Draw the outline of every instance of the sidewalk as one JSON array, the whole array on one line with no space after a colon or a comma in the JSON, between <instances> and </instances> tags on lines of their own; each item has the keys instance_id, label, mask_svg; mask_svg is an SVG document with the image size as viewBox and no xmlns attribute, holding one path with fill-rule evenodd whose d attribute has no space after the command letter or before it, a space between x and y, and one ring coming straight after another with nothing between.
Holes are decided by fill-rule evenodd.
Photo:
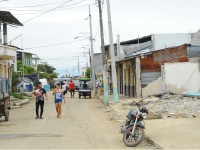
<instances>
[{"instance_id":1,"label":"sidewalk","mask_svg":"<svg viewBox=\"0 0 200 150\"><path fill-rule=\"evenodd\" d=\"M179 119L163 119L145 120L145 125L146 127L145 132L147 139L152 142L160 148L165 149L200 149L200 118L185 119L181 118ZM110 96L109 109L113 111L115 115L115 119L116 119L121 123L123 122L130 108L130 106L126 105L126 104L130 103L133 99L131 99L122 95L119 96L120 101L118 104L114 104L113 101L113 97L112 95ZM99 96L98 95L99 99L103 100L103 96ZM135 98L134 101L139 101Z\"/></svg>"}]
</instances>

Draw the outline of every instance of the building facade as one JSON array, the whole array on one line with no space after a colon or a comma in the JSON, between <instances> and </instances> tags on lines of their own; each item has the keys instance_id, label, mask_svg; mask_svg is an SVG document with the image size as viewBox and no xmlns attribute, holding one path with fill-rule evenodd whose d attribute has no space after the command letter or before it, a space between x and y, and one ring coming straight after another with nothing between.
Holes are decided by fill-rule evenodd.
<instances>
[{"instance_id":1,"label":"building facade","mask_svg":"<svg viewBox=\"0 0 200 150\"><path fill-rule=\"evenodd\" d=\"M165 68L171 68L167 64L171 63L176 64L181 63L186 65L189 71L190 62L191 58L199 57L200 52L199 43L200 39L199 32L195 33L190 33L168 34L155 34L132 40L120 42L120 48L116 54L116 69L117 73L118 89L119 93L131 97L144 97L155 94L172 91L181 92L187 91L192 89L180 89L180 87L172 88L176 85L170 85L165 82L164 75L165 71L169 73ZM110 67L110 54L109 45L105 46L107 53L107 62ZM111 82L111 70L108 66L109 79ZM196 85L194 86L193 90L197 90ZM114 44L116 52L117 45ZM178 65L179 67L184 65Z\"/></svg>"},{"instance_id":2,"label":"building facade","mask_svg":"<svg viewBox=\"0 0 200 150\"><path fill-rule=\"evenodd\" d=\"M9 25L22 26L22 25L10 12L4 11L0 11L0 90L5 91L7 92L11 90L12 84L12 71L17 71L17 63L16 65L17 59L17 48L12 46L8 45L7 32L7 26ZM3 26L3 31L2 29Z\"/></svg>"}]
</instances>

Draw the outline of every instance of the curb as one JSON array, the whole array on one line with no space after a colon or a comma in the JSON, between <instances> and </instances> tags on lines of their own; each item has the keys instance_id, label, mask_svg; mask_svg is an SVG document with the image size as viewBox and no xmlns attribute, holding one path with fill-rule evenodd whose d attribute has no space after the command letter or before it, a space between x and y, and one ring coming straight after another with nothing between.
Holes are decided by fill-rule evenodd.
<instances>
[{"instance_id":1,"label":"curb","mask_svg":"<svg viewBox=\"0 0 200 150\"><path fill-rule=\"evenodd\" d=\"M148 136L146 135L145 134L145 138L149 144L153 145L157 148L162 150L165 149L156 142ZM109 105L110 106L106 106L109 107L117 116L118 113ZM98 95L95 96L103 102L103 99Z\"/></svg>"}]
</instances>

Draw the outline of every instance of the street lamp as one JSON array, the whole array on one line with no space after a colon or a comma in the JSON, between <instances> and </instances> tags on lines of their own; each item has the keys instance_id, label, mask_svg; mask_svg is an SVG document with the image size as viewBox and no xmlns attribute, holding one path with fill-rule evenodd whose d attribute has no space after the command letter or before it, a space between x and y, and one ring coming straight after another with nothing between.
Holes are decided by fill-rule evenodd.
<instances>
[{"instance_id":1,"label":"street lamp","mask_svg":"<svg viewBox=\"0 0 200 150\"><path fill-rule=\"evenodd\" d=\"M22 57L22 70L23 82L24 80L24 55L23 42L23 37L21 33L20 35L19 35L14 38L9 42L7 43L10 43L11 46L11 42L15 40L20 37L21 37L21 43ZM4 1L8 1L7 0L4 0L0 1L0 2Z\"/></svg>"},{"instance_id":2,"label":"street lamp","mask_svg":"<svg viewBox=\"0 0 200 150\"><path fill-rule=\"evenodd\" d=\"M9 1L7 0L1 0L0 2Z\"/></svg>"},{"instance_id":3,"label":"street lamp","mask_svg":"<svg viewBox=\"0 0 200 150\"><path fill-rule=\"evenodd\" d=\"M80 36L76 36L78 37L74 37L74 39L83 38L90 40L90 37ZM92 37L92 41L95 41L94 37L93 39Z\"/></svg>"}]
</instances>

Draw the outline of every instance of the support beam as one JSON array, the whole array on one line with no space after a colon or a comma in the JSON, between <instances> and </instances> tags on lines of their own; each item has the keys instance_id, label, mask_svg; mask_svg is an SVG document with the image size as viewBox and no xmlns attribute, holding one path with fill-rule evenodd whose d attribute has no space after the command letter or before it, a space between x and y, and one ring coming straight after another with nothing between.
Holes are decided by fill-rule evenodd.
<instances>
[{"instance_id":1,"label":"support beam","mask_svg":"<svg viewBox=\"0 0 200 150\"><path fill-rule=\"evenodd\" d=\"M3 37L4 41L3 41L6 46L7 44L7 24L5 23L3 23Z\"/></svg>"}]
</instances>

